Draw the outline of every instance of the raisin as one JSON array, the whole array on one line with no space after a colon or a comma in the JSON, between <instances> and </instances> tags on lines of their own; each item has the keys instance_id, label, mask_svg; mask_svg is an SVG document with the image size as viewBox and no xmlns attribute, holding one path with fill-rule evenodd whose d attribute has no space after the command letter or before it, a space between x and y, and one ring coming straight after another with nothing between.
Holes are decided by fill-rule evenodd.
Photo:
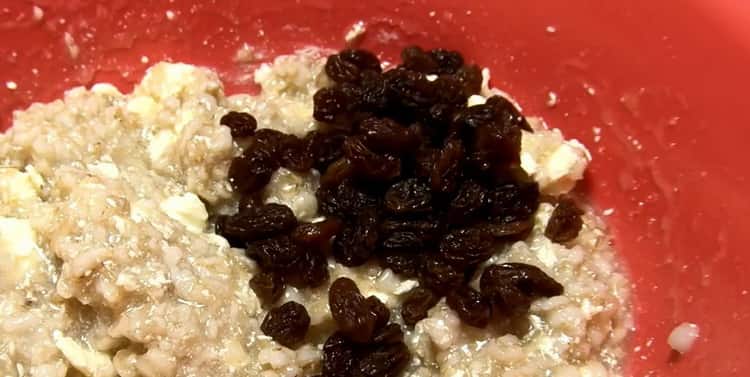
<instances>
[{"instance_id":1,"label":"raisin","mask_svg":"<svg viewBox=\"0 0 750 377\"><path fill-rule=\"evenodd\" d=\"M355 223L344 227L342 233L334 240L333 247L333 255L337 262L350 267L362 265L368 260L374 251L377 244L378 236L378 220L375 208L369 208L361 211L358 215Z\"/></svg>"},{"instance_id":2,"label":"raisin","mask_svg":"<svg viewBox=\"0 0 750 377\"><path fill-rule=\"evenodd\" d=\"M390 268L393 272L406 277L412 277L417 275L420 267L420 260L413 252L409 252L398 250L385 250L380 252L380 263L383 268Z\"/></svg>"},{"instance_id":3,"label":"raisin","mask_svg":"<svg viewBox=\"0 0 750 377\"><path fill-rule=\"evenodd\" d=\"M369 308L371 312L376 318L375 325L375 330L378 331L382 329L387 325L390 318L390 311L385 304L380 301L376 296L370 296L366 299L366 303Z\"/></svg>"},{"instance_id":4,"label":"raisin","mask_svg":"<svg viewBox=\"0 0 750 377\"><path fill-rule=\"evenodd\" d=\"M441 74L451 74L455 73L458 69L462 67L464 63L464 59L459 52L442 49L432 49L429 54L436 63L438 67L437 72Z\"/></svg>"},{"instance_id":5,"label":"raisin","mask_svg":"<svg viewBox=\"0 0 750 377\"><path fill-rule=\"evenodd\" d=\"M268 237L293 229L297 224L296 218L290 208L285 205L270 203L259 207L255 207L247 209L235 215L227 217L223 222L222 227L222 235L240 239L247 241L252 241Z\"/></svg>"},{"instance_id":6,"label":"raisin","mask_svg":"<svg viewBox=\"0 0 750 377\"><path fill-rule=\"evenodd\" d=\"M463 273L458 268L435 255L428 254L423 258L420 274L420 282L426 287L439 294L443 295L449 291L459 286L463 283Z\"/></svg>"},{"instance_id":7,"label":"raisin","mask_svg":"<svg viewBox=\"0 0 750 377\"><path fill-rule=\"evenodd\" d=\"M277 342L282 345L289 348L293 348L300 344L304 339L310 324L310 318L305 308L301 304L291 301L276 308L271 309L266 316L261 325L261 330L265 335L269 336Z\"/></svg>"},{"instance_id":8,"label":"raisin","mask_svg":"<svg viewBox=\"0 0 750 377\"><path fill-rule=\"evenodd\" d=\"M301 173L307 173L314 165L315 161L312 155L306 150L306 146L303 140L293 136L291 136L285 140L282 148L279 152L281 165L286 168Z\"/></svg>"},{"instance_id":9,"label":"raisin","mask_svg":"<svg viewBox=\"0 0 750 377\"><path fill-rule=\"evenodd\" d=\"M455 191L459 183L458 181L461 170L462 162L464 155L464 150L460 140L453 138L447 140L443 149L438 152L430 177L430 183L433 192L437 193L446 194Z\"/></svg>"},{"instance_id":10,"label":"raisin","mask_svg":"<svg viewBox=\"0 0 750 377\"><path fill-rule=\"evenodd\" d=\"M415 165L414 172L417 177L426 179L430 179L434 169L436 165L439 154L439 150L432 148L423 148L418 150L415 156Z\"/></svg>"},{"instance_id":11,"label":"raisin","mask_svg":"<svg viewBox=\"0 0 750 377\"><path fill-rule=\"evenodd\" d=\"M381 243L382 248L386 250L394 250L418 252L425 246L424 240L417 234L413 232L393 232L382 240Z\"/></svg>"},{"instance_id":12,"label":"raisin","mask_svg":"<svg viewBox=\"0 0 750 377\"><path fill-rule=\"evenodd\" d=\"M423 73L434 73L438 71L439 67L438 63L433 56L417 46L410 46L403 49L401 53L402 64L401 67L411 70Z\"/></svg>"},{"instance_id":13,"label":"raisin","mask_svg":"<svg viewBox=\"0 0 750 377\"><path fill-rule=\"evenodd\" d=\"M431 202L432 198L430 188L425 184L416 178L410 178L393 184L386 192L384 202L386 208L393 213L398 214L405 214L426 212L431 210Z\"/></svg>"},{"instance_id":14,"label":"raisin","mask_svg":"<svg viewBox=\"0 0 750 377\"><path fill-rule=\"evenodd\" d=\"M471 227L467 228L453 230L444 237L439 246L440 256L447 262L462 267L478 264L488 259L493 255L493 238L486 230L480 227Z\"/></svg>"},{"instance_id":15,"label":"raisin","mask_svg":"<svg viewBox=\"0 0 750 377\"><path fill-rule=\"evenodd\" d=\"M421 320L427 317L429 309L436 305L440 298L430 290L422 287L416 287L406 293L402 303L401 313L404 323L408 326L413 326Z\"/></svg>"},{"instance_id":16,"label":"raisin","mask_svg":"<svg viewBox=\"0 0 750 377\"><path fill-rule=\"evenodd\" d=\"M480 279L480 287L482 295L489 301L493 309L501 313L512 314L525 313L534 299L542 297L550 297L563 294L563 286L557 282L537 267L530 265L518 263L506 263L499 265L492 265L485 269Z\"/></svg>"},{"instance_id":17,"label":"raisin","mask_svg":"<svg viewBox=\"0 0 750 377\"><path fill-rule=\"evenodd\" d=\"M393 344L398 343L403 341L403 337L404 335L400 325L393 323L386 325L376 332L372 339L372 343L377 344Z\"/></svg>"},{"instance_id":18,"label":"raisin","mask_svg":"<svg viewBox=\"0 0 750 377\"><path fill-rule=\"evenodd\" d=\"M245 151L242 156L233 159L230 165L228 173L229 179L234 189L240 193L244 194L253 193L262 189L269 181L274 171L279 168L279 163L272 155L265 151L258 149L251 149Z\"/></svg>"},{"instance_id":19,"label":"raisin","mask_svg":"<svg viewBox=\"0 0 750 377\"><path fill-rule=\"evenodd\" d=\"M505 97L495 95L487 99L486 104L493 107L498 113L501 121L504 125L508 126L512 125L528 131L532 131L531 127L523 116L513 104Z\"/></svg>"},{"instance_id":20,"label":"raisin","mask_svg":"<svg viewBox=\"0 0 750 377\"><path fill-rule=\"evenodd\" d=\"M328 337L323 347L323 354L321 366L321 372L323 377L347 377L352 375L356 367L357 360L355 354L354 345L349 341L345 335L340 332L337 332Z\"/></svg>"},{"instance_id":21,"label":"raisin","mask_svg":"<svg viewBox=\"0 0 750 377\"><path fill-rule=\"evenodd\" d=\"M330 243L335 236L340 233L343 226L342 221L335 217L327 217L324 221L313 223L306 223L298 225L291 233L291 238L298 245L318 251L324 254L328 251Z\"/></svg>"},{"instance_id":22,"label":"raisin","mask_svg":"<svg viewBox=\"0 0 750 377\"><path fill-rule=\"evenodd\" d=\"M346 158L340 158L329 165L320 179L320 183L321 187L334 187L340 184L344 181L352 177L354 172L354 169L350 161Z\"/></svg>"},{"instance_id":23,"label":"raisin","mask_svg":"<svg viewBox=\"0 0 750 377\"><path fill-rule=\"evenodd\" d=\"M396 108L406 110L412 110L429 107L435 101L436 95L436 91L434 86L431 82L427 80L423 74L416 72L399 68L385 72L384 76L386 81L386 94L390 102L396 106Z\"/></svg>"},{"instance_id":24,"label":"raisin","mask_svg":"<svg viewBox=\"0 0 750 377\"><path fill-rule=\"evenodd\" d=\"M400 154L410 151L419 146L420 138L418 134L412 129L399 125L395 121L385 118L369 118L359 123L359 131L366 145L373 150L378 152Z\"/></svg>"},{"instance_id":25,"label":"raisin","mask_svg":"<svg viewBox=\"0 0 750 377\"><path fill-rule=\"evenodd\" d=\"M518 219L513 216L501 217L503 216L493 218L483 223L482 225L493 237L500 238L506 241L514 241L524 239L532 229L534 224L534 220L532 216L524 219Z\"/></svg>"},{"instance_id":26,"label":"raisin","mask_svg":"<svg viewBox=\"0 0 750 377\"><path fill-rule=\"evenodd\" d=\"M321 212L327 215L335 215L344 218L355 216L363 209L376 206L378 202L376 198L372 197L355 187L349 181L345 181L335 187L331 188L319 188L316 194Z\"/></svg>"},{"instance_id":27,"label":"raisin","mask_svg":"<svg viewBox=\"0 0 750 377\"><path fill-rule=\"evenodd\" d=\"M339 278L329 287L329 304L331 315L336 322L340 331L349 339L358 343L365 343L370 341L374 332L377 320L366 301L353 281L347 278Z\"/></svg>"},{"instance_id":28,"label":"raisin","mask_svg":"<svg viewBox=\"0 0 750 377\"><path fill-rule=\"evenodd\" d=\"M262 271L253 276L249 282L251 288L264 306L268 306L272 305L280 299L284 292L285 287L284 282L280 275L272 272L266 272Z\"/></svg>"},{"instance_id":29,"label":"raisin","mask_svg":"<svg viewBox=\"0 0 750 377\"><path fill-rule=\"evenodd\" d=\"M231 111L221 117L220 124L230 128L232 137L237 138L241 138L251 136L253 135L257 127L257 121L253 116L247 113Z\"/></svg>"},{"instance_id":30,"label":"raisin","mask_svg":"<svg viewBox=\"0 0 750 377\"><path fill-rule=\"evenodd\" d=\"M545 236L551 240L558 243L562 243L570 241L576 238L582 227L583 223L581 216L584 212L577 207L576 203L571 198L562 198L553 211L545 229Z\"/></svg>"},{"instance_id":31,"label":"raisin","mask_svg":"<svg viewBox=\"0 0 750 377\"><path fill-rule=\"evenodd\" d=\"M252 142L247 149L259 149L265 151L275 158L278 158L283 149L285 149L288 144L293 143L298 139L294 136L285 134L277 130L268 128L264 128L257 131L251 140Z\"/></svg>"},{"instance_id":32,"label":"raisin","mask_svg":"<svg viewBox=\"0 0 750 377\"><path fill-rule=\"evenodd\" d=\"M401 172L401 168L400 159L390 155L384 154L378 154L369 149L359 137L350 137L344 142L343 149L344 155L351 161L354 168L359 177L374 181L389 181L399 176Z\"/></svg>"},{"instance_id":33,"label":"raisin","mask_svg":"<svg viewBox=\"0 0 750 377\"><path fill-rule=\"evenodd\" d=\"M306 135L304 139L308 154L313 158L313 166L320 171L325 171L325 168L332 162L340 158L342 154L341 148L345 139L345 135L337 132L331 133L323 133L316 131L312 131Z\"/></svg>"},{"instance_id":34,"label":"raisin","mask_svg":"<svg viewBox=\"0 0 750 377\"><path fill-rule=\"evenodd\" d=\"M430 216L423 218L392 218L384 220L380 225L380 230L383 235L389 235L400 232L405 232L412 233L419 237L423 242L431 242L437 239L441 229L441 223Z\"/></svg>"},{"instance_id":35,"label":"raisin","mask_svg":"<svg viewBox=\"0 0 750 377\"><path fill-rule=\"evenodd\" d=\"M349 114L352 109L351 99L342 90L332 87L330 88L323 88L317 91L313 97L313 118L321 122L337 124L347 124L351 119Z\"/></svg>"},{"instance_id":36,"label":"raisin","mask_svg":"<svg viewBox=\"0 0 750 377\"><path fill-rule=\"evenodd\" d=\"M466 180L458 190L455 197L451 201L448 207L446 215L447 220L452 224L465 224L472 220L485 206L487 199L487 190L477 182L473 180Z\"/></svg>"},{"instance_id":37,"label":"raisin","mask_svg":"<svg viewBox=\"0 0 750 377\"><path fill-rule=\"evenodd\" d=\"M456 312L461 320L465 323L472 326L482 328L486 327L489 322L491 315L491 310L490 306L486 300L479 292L467 286L463 286L449 293L446 298L447 305Z\"/></svg>"},{"instance_id":38,"label":"raisin","mask_svg":"<svg viewBox=\"0 0 750 377\"><path fill-rule=\"evenodd\" d=\"M275 270L281 272L288 270L289 266L292 266L299 262L304 256L302 250L293 243L288 235L281 235L276 237L255 241L248 244L246 251L247 256L256 261L263 270Z\"/></svg>"},{"instance_id":39,"label":"raisin","mask_svg":"<svg viewBox=\"0 0 750 377\"><path fill-rule=\"evenodd\" d=\"M481 71L478 66L474 65L467 65L459 68L455 75L458 81L463 85L464 95L469 96L480 92L483 79Z\"/></svg>"},{"instance_id":40,"label":"raisin","mask_svg":"<svg viewBox=\"0 0 750 377\"><path fill-rule=\"evenodd\" d=\"M467 99L461 82L455 77L447 75L444 75L439 77L431 84L435 87L437 100L439 103L448 105L454 112L456 107L466 103Z\"/></svg>"},{"instance_id":41,"label":"raisin","mask_svg":"<svg viewBox=\"0 0 750 377\"><path fill-rule=\"evenodd\" d=\"M398 377L404 370L410 361L411 357L408 347L402 342L392 344L387 344L379 345L362 356L355 371L355 376L360 377Z\"/></svg>"},{"instance_id":42,"label":"raisin","mask_svg":"<svg viewBox=\"0 0 750 377\"><path fill-rule=\"evenodd\" d=\"M312 288L319 287L329 279L328 264L326 256L315 250L309 249L301 253L301 257L297 263L286 267L285 272L285 280L291 285L297 288Z\"/></svg>"},{"instance_id":43,"label":"raisin","mask_svg":"<svg viewBox=\"0 0 750 377\"><path fill-rule=\"evenodd\" d=\"M347 49L338 54L329 56L325 65L325 72L330 78L337 82L356 82L362 77L362 72L368 70L377 72L381 71L380 63L377 57L368 51L363 50Z\"/></svg>"},{"instance_id":44,"label":"raisin","mask_svg":"<svg viewBox=\"0 0 750 377\"><path fill-rule=\"evenodd\" d=\"M510 217L514 219L528 219L535 213L539 205L539 191L538 184L531 180L526 181L517 181L505 183L500 185L489 192L490 215L497 216Z\"/></svg>"}]
</instances>

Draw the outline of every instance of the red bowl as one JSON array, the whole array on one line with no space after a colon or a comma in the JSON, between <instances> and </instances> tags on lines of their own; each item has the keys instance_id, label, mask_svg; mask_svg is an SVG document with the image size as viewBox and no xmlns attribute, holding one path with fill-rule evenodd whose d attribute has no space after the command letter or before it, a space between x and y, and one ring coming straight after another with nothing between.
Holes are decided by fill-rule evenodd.
<instances>
[{"instance_id":1,"label":"red bowl","mask_svg":"<svg viewBox=\"0 0 750 377\"><path fill-rule=\"evenodd\" d=\"M628 368L631 376L729 376L750 374L750 363L745 346L750 335L750 272L750 260L743 250L750 242L749 170L741 153L750 138L744 88L750 88L750 22L750 4L730 0L616 1L466 1L382 0L372 6L363 1L315 0L303 5L300 0L246 1L124 1L36 0L37 11L27 1L9 0L0 9L0 126L9 127L12 110L26 107L33 101L47 101L59 97L66 88L107 80L127 91L149 64L164 59L214 66L226 81L228 93L251 89L241 82L249 71L231 59L244 41L269 57L310 44L335 48L343 47L345 31L356 21L364 21L368 29L361 43L390 59L407 43L462 49L470 59L493 69L493 84L515 95L528 114L541 114L551 124L587 144L595 157L584 186L599 209L615 209L609 219L618 247L630 271L635 289L636 332L632 335ZM672 354L665 340L673 327L686 320L700 325L701 336L694 349L679 359ZM546 107L548 92L555 92L560 100L556 107ZM76 43L72 52L65 41Z\"/></svg>"}]
</instances>

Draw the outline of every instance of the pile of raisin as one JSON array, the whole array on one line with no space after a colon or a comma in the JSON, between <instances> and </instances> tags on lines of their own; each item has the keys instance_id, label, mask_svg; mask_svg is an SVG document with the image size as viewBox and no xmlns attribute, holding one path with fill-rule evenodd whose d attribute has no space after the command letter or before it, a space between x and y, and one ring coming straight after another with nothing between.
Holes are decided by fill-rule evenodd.
<instances>
[{"instance_id":1,"label":"pile of raisin","mask_svg":"<svg viewBox=\"0 0 750 377\"><path fill-rule=\"evenodd\" d=\"M328 57L324 70L334 84L314 93L314 115L320 127L302 138L268 129L258 129L254 117L243 113L229 113L220 120L248 147L231 164L228 177L241 198L238 214L218 217L216 230L258 263L261 271L249 283L266 307L275 306L287 284L300 288L320 286L328 281L327 258L352 268L374 260L403 277L419 279L420 285L406 295L400 314L407 325L415 325L442 297L467 325L485 327L494 317L523 314L534 299L562 294L562 286L536 267L522 264L503 264L477 270L505 244L526 238L531 230L540 200L539 186L520 168L521 130L532 130L511 101L496 95L483 104L467 107L467 98L480 92L482 77L478 66L467 64L459 53L441 49L426 50L410 46L402 51L402 65L383 72L378 58L368 51L349 49ZM339 329L326 343L323 375L339 376L356 370L359 376L396 376L409 358L398 325L388 325L387 309L375 297L363 298L352 281L338 280L330 287L331 311ZM321 174L317 197L320 211L326 220L318 223L298 223L290 209L282 205L261 203L260 193L279 166L302 173L316 168ZM296 305L284 304L268 319L267 334L293 346L304 337L305 317ZM561 200L545 233L559 243L575 238L580 228L580 212L573 202ZM479 292L467 285L477 274L481 274Z\"/></svg>"},{"instance_id":2,"label":"pile of raisin","mask_svg":"<svg viewBox=\"0 0 750 377\"><path fill-rule=\"evenodd\" d=\"M353 281L347 278L340 278L332 283L329 292L329 307L338 329L326 341L323 348L322 376L340 377L357 376L390 377L399 376L411 359L410 351L403 341L403 333L399 324L389 323L391 312L378 298L372 296L365 298Z\"/></svg>"}]
</instances>

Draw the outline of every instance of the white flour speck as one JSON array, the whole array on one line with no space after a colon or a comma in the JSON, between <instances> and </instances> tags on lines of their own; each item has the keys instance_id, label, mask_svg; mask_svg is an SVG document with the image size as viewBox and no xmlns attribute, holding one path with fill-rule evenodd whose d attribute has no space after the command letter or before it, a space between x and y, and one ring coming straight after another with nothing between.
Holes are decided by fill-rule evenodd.
<instances>
[{"instance_id":1,"label":"white flour speck","mask_svg":"<svg viewBox=\"0 0 750 377\"><path fill-rule=\"evenodd\" d=\"M65 32L63 36L64 42L67 48L68 52L71 57L71 58L75 59L78 57L80 50L79 46L76 43L73 37L70 33L66 32Z\"/></svg>"},{"instance_id":2,"label":"white flour speck","mask_svg":"<svg viewBox=\"0 0 750 377\"><path fill-rule=\"evenodd\" d=\"M34 5L32 9L32 16L35 21L39 21L40 20L44 17L44 13L43 9L35 5Z\"/></svg>"},{"instance_id":3,"label":"white flour speck","mask_svg":"<svg viewBox=\"0 0 750 377\"><path fill-rule=\"evenodd\" d=\"M174 20L176 16L174 12L171 10L167 10L165 13L166 18L169 20Z\"/></svg>"},{"instance_id":4,"label":"white flour speck","mask_svg":"<svg viewBox=\"0 0 750 377\"><path fill-rule=\"evenodd\" d=\"M550 25L545 28L545 29L547 33L553 34L557 32L557 28L555 26L551 25Z\"/></svg>"},{"instance_id":5,"label":"white flour speck","mask_svg":"<svg viewBox=\"0 0 750 377\"><path fill-rule=\"evenodd\" d=\"M546 105L551 108L556 106L559 102L559 98L557 94L553 91L549 91L547 94L547 98Z\"/></svg>"},{"instance_id":6,"label":"white flour speck","mask_svg":"<svg viewBox=\"0 0 750 377\"><path fill-rule=\"evenodd\" d=\"M10 90L16 90L18 87L17 83L13 81L7 81L6 84L6 88Z\"/></svg>"},{"instance_id":7,"label":"white flour speck","mask_svg":"<svg viewBox=\"0 0 750 377\"><path fill-rule=\"evenodd\" d=\"M348 44L354 42L363 36L366 31L366 26L364 21L359 21L355 22L345 35L345 40Z\"/></svg>"},{"instance_id":8,"label":"white flour speck","mask_svg":"<svg viewBox=\"0 0 750 377\"><path fill-rule=\"evenodd\" d=\"M142 56L140 59L141 63L146 64L149 62L149 58L146 56Z\"/></svg>"}]
</instances>

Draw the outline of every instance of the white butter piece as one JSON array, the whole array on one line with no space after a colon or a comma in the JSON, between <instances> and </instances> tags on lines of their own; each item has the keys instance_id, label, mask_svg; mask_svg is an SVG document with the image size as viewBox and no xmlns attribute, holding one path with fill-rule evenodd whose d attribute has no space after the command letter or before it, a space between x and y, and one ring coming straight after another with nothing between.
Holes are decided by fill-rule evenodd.
<instances>
[{"instance_id":1,"label":"white butter piece","mask_svg":"<svg viewBox=\"0 0 750 377\"><path fill-rule=\"evenodd\" d=\"M299 220L310 221L317 214L317 200L315 195L318 185L318 177L314 176L306 177L293 172L287 169L279 168L272 176L264 192L265 202L282 204L288 206Z\"/></svg>"},{"instance_id":2,"label":"white butter piece","mask_svg":"<svg viewBox=\"0 0 750 377\"><path fill-rule=\"evenodd\" d=\"M558 129L538 130L533 133L524 131L522 135L521 160L521 167L539 183L541 191L546 194L557 195L570 191L575 185L577 181L582 179L586 168L591 159L591 155L583 145L576 140L565 140Z\"/></svg>"},{"instance_id":3,"label":"white butter piece","mask_svg":"<svg viewBox=\"0 0 750 377\"><path fill-rule=\"evenodd\" d=\"M147 148L149 155L149 157L153 163L161 163L167 157L169 149L177 142L177 136L174 132L167 130L161 130L152 137Z\"/></svg>"},{"instance_id":4,"label":"white butter piece","mask_svg":"<svg viewBox=\"0 0 750 377\"><path fill-rule=\"evenodd\" d=\"M116 372L111 360L106 354L83 347L71 338L65 336L59 331L54 331L53 336L54 342L56 346L62 353L72 366L83 374L88 377L114 377Z\"/></svg>"},{"instance_id":5,"label":"white butter piece","mask_svg":"<svg viewBox=\"0 0 750 377\"><path fill-rule=\"evenodd\" d=\"M118 178L120 173L118 167L114 164L110 162L95 162L97 163L87 164L88 170L97 175L110 179L114 179Z\"/></svg>"},{"instance_id":6,"label":"white butter piece","mask_svg":"<svg viewBox=\"0 0 750 377\"><path fill-rule=\"evenodd\" d=\"M468 98L467 102L467 106L470 107L485 104L487 99L483 96L479 95L472 95Z\"/></svg>"},{"instance_id":7,"label":"white butter piece","mask_svg":"<svg viewBox=\"0 0 750 377\"><path fill-rule=\"evenodd\" d=\"M41 251L36 242L36 234L29 221L25 219L21 219L6 217L0 217L0 259L2 275L0 278L9 282L15 282L20 281L27 272L35 270L39 264L43 262Z\"/></svg>"},{"instance_id":8,"label":"white butter piece","mask_svg":"<svg viewBox=\"0 0 750 377\"><path fill-rule=\"evenodd\" d=\"M43 184L43 180L34 169L31 173L26 173L14 168L0 168L0 202L8 205L21 207L25 204L28 204L39 200L39 195Z\"/></svg>"},{"instance_id":9,"label":"white butter piece","mask_svg":"<svg viewBox=\"0 0 750 377\"><path fill-rule=\"evenodd\" d=\"M152 98L148 96L137 96L129 100L126 106L127 111L138 115L142 118L146 120L153 119L159 111L159 104Z\"/></svg>"},{"instance_id":10,"label":"white butter piece","mask_svg":"<svg viewBox=\"0 0 750 377\"><path fill-rule=\"evenodd\" d=\"M160 209L171 218L182 224L190 231L196 233L201 233L206 227L208 218L208 214L205 206L198 196L192 193L185 193L187 194L176 196L171 196L160 203Z\"/></svg>"}]
</instances>

